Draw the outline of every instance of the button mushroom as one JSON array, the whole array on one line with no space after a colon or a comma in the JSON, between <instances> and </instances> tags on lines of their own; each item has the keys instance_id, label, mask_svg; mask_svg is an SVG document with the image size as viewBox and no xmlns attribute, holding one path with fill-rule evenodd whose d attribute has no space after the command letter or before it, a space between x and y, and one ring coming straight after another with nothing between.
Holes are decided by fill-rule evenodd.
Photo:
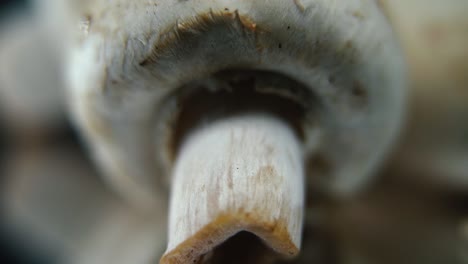
<instances>
[{"instance_id":1,"label":"button mushroom","mask_svg":"<svg viewBox=\"0 0 468 264\"><path fill-rule=\"evenodd\" d=\"M81 35L70 50L69 65L69 97L77 123L90 144L95 157L105 169L109 183L138 206L149 209L156 200L166 199L170 189L169 244L161 263L187 263L217 259L219 245L243 230L256 235L280 257L293 257L299 252L305 203L304 192L320 188L339 196L347 195L363 186L389 148L399 128L404 106L404 67L401 55L392 33L377 5L370 1L234 1L213 1L97 1L82 13ZM259 253L254 258L276 259L270 251L264 256Z\"/></svg>"},{"instance_id":2,"label":"button mushroom","mask_svg":"<svg viewBox=\"0 0 468 264\"><path fill-rule=\"evenodd\" d=\"M2 111L2 116L8 120L8 125L18 133L26 134L31 137L35 137L40 134L61 126L65 117L64 92L62 79L63 75L58 66L60 56L57 52L56 45L48 38L47 29L38 19L18 15L15 19L6 22L0 26L0 107Z\"/></svg>"},{"instance_id":3,"label":"button mushroom","mask_svg":"<svg viewBox=\"0 0 468 264\"><path fill-rule=\"evenodd\" d=\"M401 40L407 58L410 81L410 106L408 118L408 127L405 132L403 143L396 158L396 163L405 170L411 170L412 178L420 181L425 184L430 184L441 187L446 190L467 192L468 187L468 178L467 174L468 166L468 128L466 117L468 113L468 80L467 76L468 68L468 1L449 0L442 2L434 0L427 1L421 0L404 1L400 0L384 0L383 6Z\"/></svg>"}]
</instances>

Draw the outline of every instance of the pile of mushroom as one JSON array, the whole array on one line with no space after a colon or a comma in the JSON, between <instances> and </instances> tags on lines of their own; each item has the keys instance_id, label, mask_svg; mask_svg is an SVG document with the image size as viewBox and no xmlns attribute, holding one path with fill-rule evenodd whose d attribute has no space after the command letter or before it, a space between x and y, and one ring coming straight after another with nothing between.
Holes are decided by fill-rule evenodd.
<instances>
[{"instance_id":1,"label":"pile of mushroom","mask_svg":"<svg viewBox=\"0 0 468 264\"><path fill-rule=\"evenodd\" d=\"M402 227L419 230L405 220L415 216L410 213L395 214L395 200L380 197L395 194L380 187L368 192L381 174L381 166L398 143L397 136L402 132L407 96L407 69L401 45L408 54L405 26L398 26L400 5L396 2L303 0L209 1L139 1L50 1L39 3L39 10L53 13L39 24L47 31L46 38L58 40L56 66L63 71L63 80L50 77L58 88L64 88L71 118L105 179L105 183L89 181L89 177L72 176L78 186L88 186L80 193L48 167L32 166L30 170L11 170L23 180L12 180L8 193L19 218L38 224L36 230L70 225L62 207L67 200L75 201L73 207L80 211L85 207L83 229L72 228L72 232L54 232L59 241L66 241L64 261L70 263L146 263L160 259L160 263L275 263L286 260L309 264L314 235L309 232L318 224L332 229L347 263L364 258L355 254L361 249L349 240L369 244L369 232L385 225L385 220L367 225L370 230L360 231L374 215L391 218ZM406 144L396 152L408 154L412 159L392 158L389 166L419 168L413 150L421 151L418 145ZM62 187L61 202L46 200L49 210L59 212L61 222L38 210L42 206L31 202ZM445 217L427 222L427 227L446 225ZM420 203L396 207L419 212ZM15 85L2 79L4 88L11 92ZM33 184L40 181L53 183L48 188ZM94 175L93 171L84 165L86 169L77 173ZM378 234L387 238L394 226ZM29 176L42 170L44 177ZM412 166L401 165L409 160ZM109 185L119 196L110 192Z\"/></svg>"}]
</instances>

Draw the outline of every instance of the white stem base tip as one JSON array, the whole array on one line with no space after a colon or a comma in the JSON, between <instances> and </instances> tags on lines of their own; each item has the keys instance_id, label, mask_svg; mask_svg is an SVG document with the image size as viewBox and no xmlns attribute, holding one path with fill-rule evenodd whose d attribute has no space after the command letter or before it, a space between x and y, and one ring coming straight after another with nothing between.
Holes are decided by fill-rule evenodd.
<instances>
[{"instance_id":1,"label":"white stem base tip","mask_svg":"<svg viewBox=\"0 0 468 264\"><path fill-rule=\"evenodd\" d=\"M274 252L279 256L290 257L297 255L300 248L304 205L304 176L302 148L298 137L288 125L280 120L266 115L251 114L220 120L200 128L189 134L181 148L173 172L173 176L169 223L169 245L160 263L206 263L212 251L231 237L242 231L250 232L259 238Z\"/></svg>"}]
</instances>

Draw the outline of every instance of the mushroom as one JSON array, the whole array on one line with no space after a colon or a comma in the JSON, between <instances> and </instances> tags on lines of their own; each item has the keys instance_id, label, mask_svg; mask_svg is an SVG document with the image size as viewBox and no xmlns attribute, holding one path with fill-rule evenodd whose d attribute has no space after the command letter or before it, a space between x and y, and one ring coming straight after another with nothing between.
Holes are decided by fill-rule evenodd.
<instances>
[{"instance_id":1,"label":"mushroom","mask_svg":"<svg viewBox=\"0 0 468 264\"><path fill-rule=\"evenodd\" d=\"M104 170L110 184L138 207L150 210L155 203L170 197L168 239L168 247L160 263L216 262L229 252L222 245L238 237L244 245L257 236L270 249L255 251L248 262L267 263L276 259L296 256L300 249L303 220L306 208L305 193L320 190L338 196L346 196L363 187L389 149L399 130L404 108L404 63L392 32L377 5L371 1L280 0L234 1L95 1L84 6L80 15L81 32L69 49L68 66L69 100L76 122L85 136L95 158ZM244 235L246 230L256 236Z\"/></svg>"},{"instance_id":2,"label":"mushroom","mask_svg":"<svg viewBox=\"0 0 468 264\"><path fill-rule=\"evenodd\" d=\"M409 95L408 124L404 134L402 142L392 163L404 170L411 170L411 180L416 180L426 185L430 184L446 191L466 192L468 188L468 179L467 175L468 165L468 126L466 120L468 112L468 80L467 76L468 68L468 19L466 15L468 10L468 1L449 0L442 2L434 0L414 0L410 1L396 0L389 1L385 0L382 5L401 41L408 63L409 80L410 84Z\"/></svg>"},{"instance_id":3,"label":"mushroom","mask_svg":"<svg viewBox=\"0 0 468 264\"><path fill-rule=\"evenodd\" d=\"M9 129L13 129L15 133L23 134L27 137L36 137L40 134L47 133L63 125L65 116L63 77L59 64L60 56L56 51L54 42L50 39L45 25L39 19L22 14L17 17L0 25L0 98L2 115L8 122Z\"/></svg>"},{"instance_id":4,"label":"mushroom","mask_svg":"<svg viewBox=\"0 0 468 264\"><path fill-rule=\"evenodd\" d=\"M468 112L468 40L468 18L466 14L468 10L468 2L452 0L442 2L434 0L425 1L421 0L404 1L400 0L385 0L381 3L401 41L408 62L409 82L409 95L408 123L402 138L401 144L396 148L395 154L390 159L389 165L394 171L394 179L407 186L423 189L433 189L433 193L441 193L450 198L447 206L455 211L450 228L458 230L456 239L465 238L449 248L461 252L452 254L452 258L459 258L458 262L451 260L444 260L451 263L466 263L468 259L466 239L462 223L467 221L468 208L466 206L466 196L468 188L468 126L466 120ZM435 236L434 240L440 240L440 236Z\"/></svg>"},{"instance_id":5,"label":"mushroom","mask_svg":"<svg viewBox=\"0 0 468 264\"><path fill-rule=\"evenodd\" d=\"M100 181L97 173L83 153L79 152L76 145L70 143L48 144L46 149L23 149L11 151L3 161L0 170L2 180L0 205L2 209L2 235L9 235L3 240L13 244L18 243L23 255L27 255L28 249L41 253L41 256L50 257L55 263L88 264L117 263L149 263L160 257L165 242L160 234L164 232L166 220L158 216L160 208L166 208L163 203L150 212L139 210L131 206L111 191Z\"/></svg>"},{"instance_id":6,"label":"mushroom","mask_svg":"<svg viewBox=\"0 0 468 264\"><path fill-rule=\"evenodd\" d=\"M68 4L64 1L41 1L36 2L33 9L28 12L17 11L10 19L1 20L0 28L0 182L2 218L0 222L0 262L18 262L5 258L4 252L8 256L10 249L17 250L26 260L30 257L35 263L45 258L44 263L98 264L107 263L150 263L161 256L165 242L162 238L167 220L158 216L161 211L165 211L166 204L162 202L147 212L131 206L103 184L93 166L85 156L66 121L66 113L63 77L64 62L63 49L67 44L69 25L63 17L74 18L64 11Z\"/></svg>"}]
</instances>

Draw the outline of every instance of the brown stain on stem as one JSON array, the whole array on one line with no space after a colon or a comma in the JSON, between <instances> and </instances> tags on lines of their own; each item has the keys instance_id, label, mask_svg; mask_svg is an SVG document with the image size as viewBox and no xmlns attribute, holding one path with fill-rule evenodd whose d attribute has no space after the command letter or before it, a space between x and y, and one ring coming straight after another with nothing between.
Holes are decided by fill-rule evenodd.
<instances>
[{"instance_id":1,"label":"brown stain on stem","mask_svg":"<svg viewBox=\"0 0 468 264\"><path fill-rule=\"evenodd\" d=\"M247 231L257 235L266 241L272 249L283 255L290 257L294 257L299 253L299 249L293 242L287 229L287 225L285 221L281 219L269 222L260 220L262 216L251 212L245 212L241 209L236 213L228 213L219 215L214 221L205 226L174 249L164 255L160 261L160 264L195 263L200 263L204 255L217 246L223 243L227 236L232 236L241 231ZM238 228L242 226L245 228Z\"/></svg>"},{"instance_id":2,"label":"brown stain on stem","mask_svg":"<svg viewBox=\"0 0 468 264\"><path fill-rule=\"evenodd\" d=\"M268 165L260 168L260 169L257 173L257 178L262 182L267 182L270 177L271 179L271 175L276 174L274 167L270 165Z\"/></svg>"},{"instance_id":3,"label":"brown stain on stem","mask_svg":"<svg viewBox=\"0 0 468 264\"><path fill-rule=\"evenodd\" d=\"M356 10L352 12L352 16L358 20L360 21L364 21L366 18L366 17L360 10Z\"/></svg>"}]
</instances>

